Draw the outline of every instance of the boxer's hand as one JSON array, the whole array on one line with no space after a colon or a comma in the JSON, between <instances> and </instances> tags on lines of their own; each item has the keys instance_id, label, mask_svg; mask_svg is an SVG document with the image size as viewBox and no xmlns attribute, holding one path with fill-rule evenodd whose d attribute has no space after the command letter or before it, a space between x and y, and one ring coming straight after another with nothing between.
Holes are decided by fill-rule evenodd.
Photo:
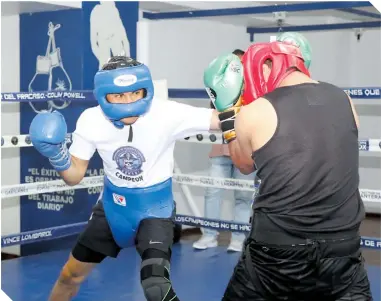
<instances>
[{"instance_id":1,"label":"boxer's hand","mask_svg":"<svg viewBox=\"0 0 381 301\"><path fill-rule=\"evenodd\" d=\"M214 59L204 71L204 85L209 96L213 103L213 104L217 111L224 112L234 106L241 95L243 84L243 67L239 57L233 54L226 55L222 55Z\"/></svg>"},{"instance_id":2,"label":"boxer's hand","mask_svg":"<svg viewBox=\"0 0 381 301\"><path fill-rule=\"evenodd\" d=\"M62 114L56 111L51 113L47 112L37 114L32 121L29 131L30 138L34 146L43 156L47 157L54 168L58 171L63 171L68 169L71 164L71 158L65 143L65 139L67 132L67 125Z\"/></svg>"},{"instance_id":3,"label":"boxer's hand","mask_svg":"<svg viewBox=\"0 0 381 301\"><path fill-rule=\"evenodd\" d=\"M236 139L236 134L234 128L235 118L239 111L241 106L241 97L234 106L226 110L218 115L219 119L221 123L221 129L223 133L223 136L226 142L228 143Z\"/></svg>"}]
</instances>

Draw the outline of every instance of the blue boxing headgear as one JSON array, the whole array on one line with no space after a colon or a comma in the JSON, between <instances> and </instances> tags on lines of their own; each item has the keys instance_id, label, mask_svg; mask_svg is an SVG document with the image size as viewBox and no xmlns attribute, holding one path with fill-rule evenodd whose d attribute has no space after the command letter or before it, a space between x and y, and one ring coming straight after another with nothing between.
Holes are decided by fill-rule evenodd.
<instances>
[{"instance_id":1,"label":"blue boxing headgear","mask_svg":"<svg viewBox=\"0 0 381 301\"><path fill-rule=\"evenodd\" d=\"M154 94L154 90L152 78L148 67L130 58L122 56L116 56L118 57L113 57L103 66L101 70L96 73L94 81L94 94L103 112L113 123L118 128L124 128L124 123L119 120L129 117L137 117L142 115L147 112L150 108ZM129 92L133 92L144 88L145 93L143 98L135 102L127 104L114 104L107 101L106 96L108 94L113 94Z\"/></svg>"}]
</instances>

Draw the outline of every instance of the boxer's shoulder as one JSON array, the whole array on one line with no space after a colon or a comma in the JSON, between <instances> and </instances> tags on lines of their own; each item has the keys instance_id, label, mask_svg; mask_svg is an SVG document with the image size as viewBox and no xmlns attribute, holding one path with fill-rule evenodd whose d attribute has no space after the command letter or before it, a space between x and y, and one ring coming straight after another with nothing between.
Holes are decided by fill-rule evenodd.
<instances>
[{"instance_id":1,"label":"boxer's shoulder","mask_svg":"<svg viewBox=\"0 0 381 301\"><path fill-rule=\"evenodd\" d=\"M192 113L188 110L193 109L197 109L204 110L205 108L201 107L197 107L192 105L181 103L177 101L173 100L158 99L158 101L156 101L156 106L153 108L162 115L170 115L186 113ZM210 110L208 107L207 109Z\"/></svg>"},{"instance_id":2,"label":"boxer's shoulder","mask_svg":"<svg viewBox=\"0 0 381 301\"><path fill-rule=\"evenodd\" d=\"M247 105L241 107L240 112L240 113L245 114L252 114L260 115L262 114L262 110L267 106L268 106L269 102L268 100L262 97L259 98L252 102Z\"/></svg>"},{"instance_id":3,"label":"boxer's shoulder","mask_svg":"<svg viewBox=\"0 0 381 301\"><path fill-rule=\"evenodd\" d=\"M102 112L101 108L98 106L94 107L92 107L84 110L79 117L77 121L76 127L77 129L79 128L84 130L88 129L91 132L95 131L96 133L97 129L105 128L109 122Z\"/></svg>"},{"instance_id":4,"label":"boxer's shoulder","mask_svg":"<svg viewBox=\"0 0 381 301\"><path fill-rule=\"evenodd\" d=\"M161 118L167 116L176 111L176 108L179 103L175 101L167 99L161 98L154 98L154 101L153 101L150 109L148 115L155 117Z\"/></svg>"},{"instance_id":5,"label":"boxer's shoulder","mask_svg":"<svg viewBox=\"0 0 381 301\"><path fill-rule=\"evenodd\" d=\"M274 110L272 106L268 100L264 98L259 98L247 105L241 107L240 111L236 119L241 125L244 121L245 127L254 126L258 125L264 121L267 121L271 117Z\"/></svg>"},{"instance_id":6,"label":"boxer's shoulder","mask_svg":"<svg viewBox=\"0 0 381 301\"><path fill-rule=\"evenodd\" d=\"M160 109L161 107L166 106L170 101L171 103L171 100L162 98L160 97L156 97L156 95L153 99L151 109L156 110Z\"/></svg>"},{"instance_id":7,"label":"boxer's shoulder","mask_svg":"<svg viewBox=\"0 0 381 301\"><path fill-rule=\"evenodd\" d=\"M78 119L79 121L83 121L87 123L94 124L99 124L103 120L107 121L99 105L95 107L93 107L85 109L81 114Z\"/></svg>"}]
</instances>

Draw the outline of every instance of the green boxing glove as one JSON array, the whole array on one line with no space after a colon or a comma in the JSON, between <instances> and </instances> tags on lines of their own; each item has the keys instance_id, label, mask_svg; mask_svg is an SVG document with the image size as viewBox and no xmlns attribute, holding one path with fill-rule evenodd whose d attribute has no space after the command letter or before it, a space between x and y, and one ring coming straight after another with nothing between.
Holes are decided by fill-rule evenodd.
<instances>
[{"instance_id":1,"label":"green boxing glove","mask_svg":"<svg viewBox=\"0 0 381 301\"><path fill-rule=\"evenodd\" d=\"M204 72L204 84L207 92L216 110L220 112L219 117L221 124L221 129L223 132L224 139L228 142L232 141L236 138L234 128L234 123L235 117L238 112L241 105L240 97L242 92L243 84L243 67L239 57L233 54L226 54L218 57L211 62Z\"/></svg>"},{"instance_id":2,"label":"green boxing glove","mask_svg":"<svg viewBox=\"0 0 381 301\"><path fill-rule=\"evenodd\" d=\"M287 42L292 44L300 48L303 57L305 62L305 66L306 66L308 70L310 68L311 60L312 60L311 56L311 47L308 41L302 34L295 32L286 32L279 34L276 38L277 41L282 42Z\"/></svg>"}]
</instances>

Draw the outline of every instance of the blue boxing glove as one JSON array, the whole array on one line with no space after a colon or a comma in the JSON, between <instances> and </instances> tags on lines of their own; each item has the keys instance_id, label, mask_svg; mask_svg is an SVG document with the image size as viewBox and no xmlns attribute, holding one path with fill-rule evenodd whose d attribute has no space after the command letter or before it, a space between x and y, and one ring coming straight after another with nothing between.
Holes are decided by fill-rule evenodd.
<instances>
[{"instance_id":1,"label":"blue boxing glove","mask_svg":"<svg viewBox=\"0 0 381 301\"><path fill-rule=\"evenodd\" d=\"M62 114L57 111L51 113L49 112L40 113L35 116L30 126L29 133L32 142L35 148L44 156L48 158L52 166L58 171L68 170L71 165L71 158L65 142L65 138L67 133L67 124Z\"/></svg>"}]
</instances>

